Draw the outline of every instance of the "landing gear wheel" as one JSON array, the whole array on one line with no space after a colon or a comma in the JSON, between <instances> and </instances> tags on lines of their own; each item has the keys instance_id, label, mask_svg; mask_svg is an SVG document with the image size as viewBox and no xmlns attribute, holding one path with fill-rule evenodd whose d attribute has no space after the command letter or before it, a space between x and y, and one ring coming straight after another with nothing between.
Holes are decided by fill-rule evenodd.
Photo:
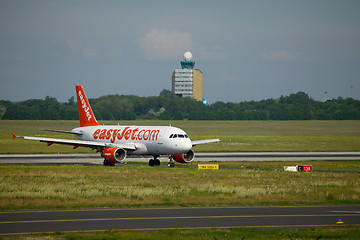
<instances>
[{"instance_id":1,"label":"landing gear wheel","mask_svg":"<svg viewBox=\"0 0 360 240\"><path fill-rule=\"evenodd\" d=\"M149 166L160 166L160 159L159 161L156 157L155 159L150 159L149 162Z\"/></svg>"},{"instance_id":2,"label":"landing gear wheel","mask_svg":"<svg viewBox=\"0 0 360 240\"><path fill-rule=\"evenodd\" d=\"M105 160L103 162L104 167L105 166L115 166L115 163Z\"/></svg>"},{"instance_id":3,"label":"landing gear wheel","mask_svg":"<svg viewBox=\"0 0 360 240\"><path fill-rule=\"evenodd\" d=\"M149 162L149 166L155 166L155 160L154 159L150 159Z\"/></svg>"}]
</instances>

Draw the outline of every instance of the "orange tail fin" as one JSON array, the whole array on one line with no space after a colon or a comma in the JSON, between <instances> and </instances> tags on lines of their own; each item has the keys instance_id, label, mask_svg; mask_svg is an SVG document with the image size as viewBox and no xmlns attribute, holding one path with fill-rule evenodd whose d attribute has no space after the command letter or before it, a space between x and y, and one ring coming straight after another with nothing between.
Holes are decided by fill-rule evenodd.
<instances>
[{"instance_id":1,"label":"orange tail fin","mask_svg":"<svg viewBox=\"0 0 360 240\"><path fill-rule=\"evenodd\" d=\"M85 94L82 86L81 85L77 85L76 88L76 93L78 106L78 110L80 123L80 127L93 126L101 125L97 122L90 105Z\"/></svg>"}]
</instances>

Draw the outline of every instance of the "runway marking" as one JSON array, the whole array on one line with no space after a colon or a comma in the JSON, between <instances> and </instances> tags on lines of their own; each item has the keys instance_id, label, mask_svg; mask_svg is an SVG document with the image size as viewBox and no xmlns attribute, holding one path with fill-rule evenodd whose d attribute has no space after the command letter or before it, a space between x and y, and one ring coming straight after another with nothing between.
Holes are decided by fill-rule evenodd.
<instances>
[{"instance_id":1,"label":"runway marking","mask_svg":"<svg viewBox=\"0 0 360 240\"><path fill-rule=\"evenodd\" d=\"M330 212L339 213L350 213L359 214L360 212L360 211L332 211Z\"/></svg>"},{"instance_id":2,"label":"runway marking","mask_svg":"<svg viewBox=\"0 0 360 240\"><path fill-rule=\"evenodd\" d=\"M307 214L303 215L238 215L230 216L232 215L226 216L194 216L172 217L143 217L133 218L129 217L121 218L109 218L87 219L66 219L44 220L40 220L18 221L14 221L0 222L0 224L7 224L30 223L38 223L61 222L72 222L103 221L108 221L131 220L153 220L176 219L208 219L231 218L256 218L279 217L339 217L339 214ZM360 214L352 214L346 216L360 216Z\"/></svg>"},{"instance_id":3,"label":"runway marking","mask_svg":"<svg viewBox=\"0 0 360 240\"><path fill-rule=\"evenodd\" d=\"M214 229L212 228L221 229L229 229L250 228L298 228L302 227L306 228L311 227L334 227L339 225L333 224L320 224L318 225L276 225L254 226L229 226L225 227L221 226L201 227L190 227L168 228L154 228L132 229L115 229L113 230L122 231L147 231L168 230L188 230L209 229ZM104 229L100 230L81 230L65 231L61 231L59 232L66 233L89 233L104 232L110 230L108 229ZM22 233L0 233L0 236L22 235L26 235L39 234L49 233L50 234L55 232L24 232ZM360 224L351 224L347 226L359 226L360 228Z\"/></svg>"}]
</instances>

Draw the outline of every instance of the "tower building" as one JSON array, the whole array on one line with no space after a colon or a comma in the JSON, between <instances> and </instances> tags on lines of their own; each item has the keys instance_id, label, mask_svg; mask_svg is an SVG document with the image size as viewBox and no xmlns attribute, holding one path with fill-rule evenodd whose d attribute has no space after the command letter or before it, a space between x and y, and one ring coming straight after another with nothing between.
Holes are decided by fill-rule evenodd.
<instances>
[{"instance_id":1,"label":"tower building","mask_svg":"<svg viewBox=\"0 0 360 240\"><path fill-rule=\"evenodd\" d=\"M172 91L175 95L183 97L190 97L195 99L201 102L204 94L203 91L203 74L199 69L195 69L195 61L192 61L192 55L189 51L184 54L184 61L181 61L181 69L175 69L172 75Z\"/></svg>"}]
</instances>

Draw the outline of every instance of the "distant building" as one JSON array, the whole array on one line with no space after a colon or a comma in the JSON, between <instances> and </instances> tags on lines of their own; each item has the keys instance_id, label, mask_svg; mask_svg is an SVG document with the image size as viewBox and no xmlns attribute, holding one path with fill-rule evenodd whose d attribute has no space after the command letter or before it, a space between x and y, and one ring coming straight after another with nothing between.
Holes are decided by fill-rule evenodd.
<instances>
[{"instance_id":1,"label":"distant building","mask_svg":"<svg viewBox=\"0 0 360 240\"><path fill-rule=\"evenodd\" d=\"M176 69L172 74L172 92L176 95L182 97L190 97L195 99L201 101L204 96L203 85L203 73L198 69L194 69L195 65L195 61L192 61L192 55L189 51L184 54L184 61L181 61L181 69Z\"/></svg>"}]
</instances>

